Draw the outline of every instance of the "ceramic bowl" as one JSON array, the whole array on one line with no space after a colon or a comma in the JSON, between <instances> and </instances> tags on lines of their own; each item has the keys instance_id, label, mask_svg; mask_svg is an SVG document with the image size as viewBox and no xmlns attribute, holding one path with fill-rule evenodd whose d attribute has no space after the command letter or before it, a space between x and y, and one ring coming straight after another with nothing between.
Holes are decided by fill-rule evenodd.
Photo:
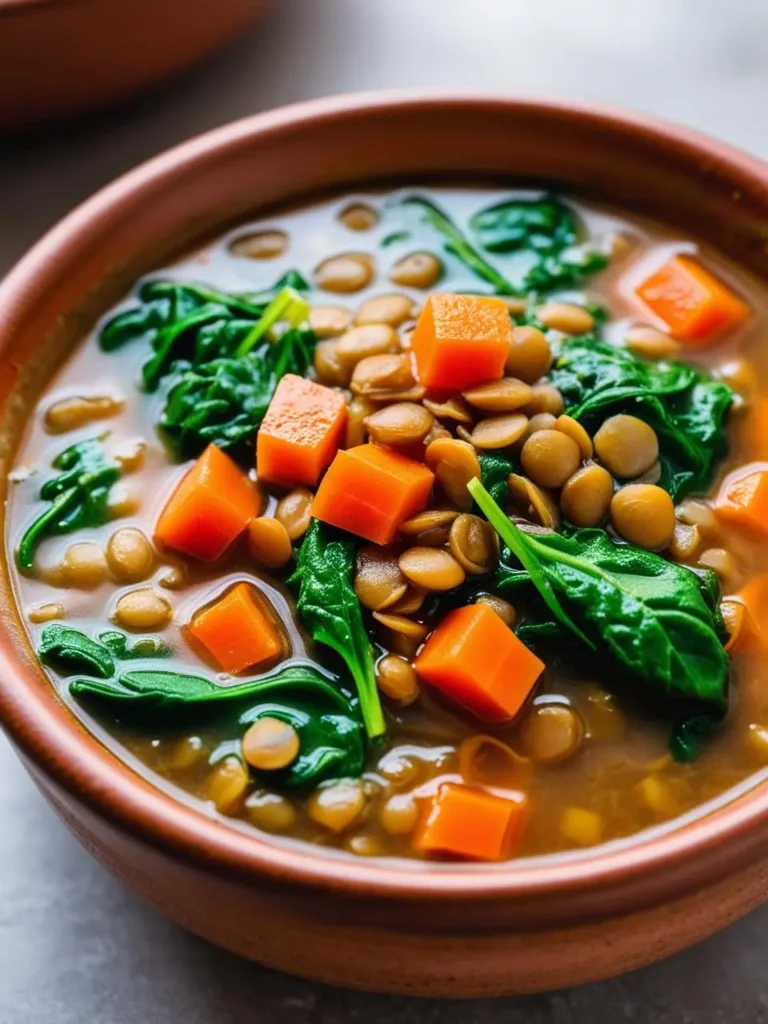
<instances>
[{"instance_id":1,"label":"ceramic bowl","mask_svg":"<svg viewBox=\"0 0 768 1024\"><path fill-rule=\"evenodd\" d=\"M768 782L744 786L704 814L588 851L490 866L356 859L338 852L283 841L233 826L155 787L107 751L57 699L27 646L4 575L0 597L0 716L22 759L46 798L90 852L135 891L180 923L220 945L271 966L331 982L377 990L461 996L541 990L610 976L672 953L733 920L763 900L768 882ZM754 159L688 131L625 114L573 106L483 97L373 95L307 103L235 123L176 148L123 177L71 214L28 254L0 287L0 362L6 459L27 409L17 383L54 359L133 279L208 232L270 205L380 181L452 178L542 183L658 218L682 232L693 232L768 279L768 168Z\"/></svg>"},{"instance_id":2,"label":"ceramic bowl","mask_svg":"<svg viewBox=\"0 0 768 1024\"><path fill-rule=\"evenodd\" d=\"M121 0L0 0L0 128L76 112L120 99L182 69L229 39L264 7L263 0Z\"/></svg>"}]
</instances>

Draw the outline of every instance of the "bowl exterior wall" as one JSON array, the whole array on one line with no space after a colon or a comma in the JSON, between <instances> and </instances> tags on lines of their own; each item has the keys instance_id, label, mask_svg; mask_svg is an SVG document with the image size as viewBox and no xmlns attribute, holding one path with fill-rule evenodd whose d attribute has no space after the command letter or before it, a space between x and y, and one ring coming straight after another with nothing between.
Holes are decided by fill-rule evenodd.
<instances>
[{"instance_id":1,"label":"bowl exterior wall","mask_svg":"<svg viewBox=\"0 0 768 1024\"><path fill-rule=\"evenodd\" d=\"M752 865L748 870L685 897L645 911L569 927L531 931L506 929L477 933L458 927L442 929L438 934L419 930L407 915L400 926L379 927L368 922L365 901L338 914L339 908L301 899L301 893L278 892L271 886L234 882L180 861L140 842L93 816L84 806L32 769L32 776L49 803L81 843L111 873L158 910L196 934L247 959L309 979L356 989L417 996L467 998L533 993L598 981L640 968L687 947L731 923L761 903L768 889L768 857Z\"/></svg>"}]
</instances>

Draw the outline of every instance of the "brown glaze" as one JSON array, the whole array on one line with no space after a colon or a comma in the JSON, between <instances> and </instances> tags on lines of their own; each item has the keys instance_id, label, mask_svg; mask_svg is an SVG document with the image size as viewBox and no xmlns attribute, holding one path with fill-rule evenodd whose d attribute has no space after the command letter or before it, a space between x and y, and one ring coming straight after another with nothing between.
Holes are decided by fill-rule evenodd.
<instances>
[{"instance_id":1,"label":"brown glaze","mask_svg":"<svg viewBox=\"0 0 768 1024\"><path fill-rule=\"evenodd\" d=\"M128 3L117 0L0 0L0 127L16 125L106 104L124 97L182 69L235 34L264 6L263 0L222 0L215 4L190 4L185 0L132 0Z\"/></svg>"},{"instance_id":2,"label":"brown glaze","mask_svg":"<svg viewBox=\"0 0 768 1024\"><path fill-rule=\"evenodd\" d=\"M608 976L672 952L725 924L764 899L768 821L768 785L763 780L703 817L584 853L487 867L357 860L240 831L171 798L115 759L58 702L22 636L4 578L0 651L0 716L45 794L87 847L127 883L186 926L231 949L284 969L364 988L459 995L527 991ZM69 343L131 278L209 229L268 204L383 178L416 179L437 174L551 182L565 191L594 196L696 233L768 279L768 169L758 162L686 131L604 111L478 98L375 96L310 103L239 122L165 154L107 188L49 233L0 287L0 359L8 441L12 450L14 423L27 412L15 386L19 373ZM300 934L302 958L294 956Z\"/></svg>"}]
</instances>

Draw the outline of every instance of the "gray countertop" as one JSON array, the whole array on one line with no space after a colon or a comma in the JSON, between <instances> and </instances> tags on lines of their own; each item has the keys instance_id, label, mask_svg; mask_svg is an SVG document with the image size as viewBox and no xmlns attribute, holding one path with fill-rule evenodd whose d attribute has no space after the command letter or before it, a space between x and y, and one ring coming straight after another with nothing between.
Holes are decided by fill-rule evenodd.
<instances>
[{"instance_id":1,"label":"gray countertop","mask_svg":"<svg viewBox=\"0 0 768 1024\"><path fill-rule=\"evenodd\" d=\"M549 95L628 105L693 125L768 157L768 7L763 0L647 0L640 4L612 0L275 0L273 14L223 53L170 86L120 109L0 142L0 271L9 266L37 237L72 206L119 173L177 141L234 118L288 102L343 91L396 86L434 86ZM127 893L76 844L35 791L4 739L0 740L0 1024L242 1024L331 1024L364 1020L372 1024L518 1024L573 1024L626 1022L755 1024L768 1019L768 907L678 957L617 980L542 996L452 1003L355 994L300 981L239 960L182 931Z\"/></svg>"}]
</instances>

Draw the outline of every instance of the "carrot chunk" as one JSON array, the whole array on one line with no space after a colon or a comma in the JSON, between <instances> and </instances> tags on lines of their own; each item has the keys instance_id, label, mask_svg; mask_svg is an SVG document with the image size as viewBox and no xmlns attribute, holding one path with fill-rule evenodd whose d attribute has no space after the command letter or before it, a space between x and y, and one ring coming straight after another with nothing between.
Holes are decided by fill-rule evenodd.
<instances>
[{"instance_id":1,"label":"carrot chunk","mask_svg":"<svg viewBox=\"0 0 768 1024\"><path fill-rule=\"evenodd\" d=\"M741 610L741 614L735 614L733 623L725 622L733 629L726 649L734 653L763 653L768 647L768 572L751 579L738 593L734 599L726 599L723 604L730 603Z\"/></svg>"},{"instance_id":2,"label":"carrot chunk","mask_svg":"<svg viewBox=\"0 0 768 1024\"><path fill-rule=\"evenodd\" d=\"M401 522L424 508L434 480L433 472L422 464L388 449L370 444L366 444L338 452L321 483L312 506L312 516L377 544L386 544L394 540Z\"/></svg>"},{"instance_id":3,"label":"carrot chunk","mask_svg":"<svg viewBox=\"0 0 768 1024\"><path fill-rule=\"evenodd\" d=\"M422 679L485 721L503 721L513 718L525 701L544 668L544 663L520 641L491 607L478 603L450 611L430 636L415 662L416 671Z\"/></svg>"},{"instance_id":4,"label":"carrot chunk","mask_svg":"<svg viewBox=\"0 0 768 1024\"><path fill-rule=\"evenodd\" d=\"M499 298L443 293L435 293L428 298L422 310L411 338L411 348L415 359L418 379L425 387L435 390L459 390L469 386L502 377L512 338L512 326L508 306Z\"/></svg>"},{"instance_id":5,"label":"carrot chunk","mask_svg":"<svg viewBox=\"0 0 768 1024\"><path fill-rule=\"evenodd\" d=\"M511 856L519 845L528 817L527 799L522 793L513 798L503 798L473 787L445 782L432 799L414 835L413 847L421 853L451 855L481 861L498 861Z\"/></svg>"},{"instance_id":6,"label":"carrot chunk","mask_svg":"<svg viewBox=\"0 0 768 1024\"><path fill-rule=\"evenodd\" d=\"M253 482L216 446L211 444L182 479L161 513L155 528L155 539L169 547L205 561L213 561L221 555L259 513L261 502Z\"/></svg>"},{"instance_id":7,"label":"carrot chunk","mask_svg":"<svg viewBox=\"0 0 768 1024\"><path fill-rule=\"evenodd\" d=\"M667 327L675 338L695 346L703 346L712 342L717 335L746 321L750 315L750 310L746 303L697 261L689 256L679 255L672 258L636 288L636 294Z\"/></svg>"},{"instance_id":8,"label":"carrot chunk","mask_svg":"<svg viewBox=\"0 0 768 1024\"><path fill-rule=\"evenodd\" d=\"M254 593L255 588L246 583L239 583L230 589L221 599L196 614L187 628L191 637L206 649L225 672L235 674L275 658L284 650L281 638L274 622L261 607Z\"/></svg>"},{"instance_id":9,"label":"carrot chunk","mask_svg":"<svg viewBox=\"0 0 768 1024\"><path fill-rule=\"evenodd\" d=\"M721 518L753 534L768 537L768 464L758 462L755 466L763 466L747 472L742 471L727 478L722 487L716 503L716 510Z\"/></svg>"},{"instance_id":10,"label":"carrot chunk","mask_svg":"<svg viewBox=\"0 0 768 1024\"><path fill-rule=\"evenodd\" d=\"M340 392L293 374L286 374L279 382L257 436L257 474L260 479L290 486L298 484L315 486L322 472L330 463L339 447L346 422L347 412L344 397Z\"/></svg>"}]
</instances>

